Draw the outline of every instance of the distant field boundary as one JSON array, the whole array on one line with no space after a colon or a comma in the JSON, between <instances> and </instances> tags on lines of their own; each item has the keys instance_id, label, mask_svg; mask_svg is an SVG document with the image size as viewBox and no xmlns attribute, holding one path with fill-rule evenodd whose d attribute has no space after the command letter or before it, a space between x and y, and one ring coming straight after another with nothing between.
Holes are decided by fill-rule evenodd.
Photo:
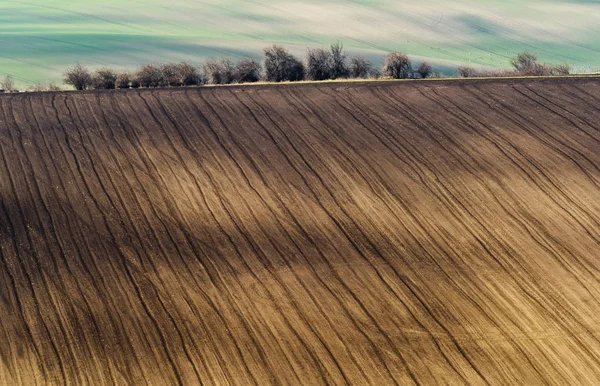
<instances>
[{"instance_id":1,"label":"distant field boundary","mask_svg":"<svg viewBox=\"0 0 600 386\"><path fill-rule=\"evenodd\" d=\"M364 83L396 83L400 82L405 83L440 82L459 82L470 81L525 80L582 79L596 79L600 78L600 74L583 74L579 75L547 76L518 76L496 77L456 77L436 78L414 79L341 79L318 81L273 82L259 82L240 84L204 85L199 87L226 87L255 86L288 85L325 84L329 83L338 84L351 83L349 84Z\"/></svg>"},{"instance_id":2,"label":"distant field boundary","mask_svg":"<svg viewBox=\"0 0 600 386\"><path fill-rule=\"evenodd\" d=\"M135 92L156 90L158 91L196 88L197 89L216 89L220 88L235 89L285 87L298 87L320 85L353 86L361 86L375 83L384 85L406 84L417 85L431 83L448 83L449 85L460 84L485 83L510 83L516 81L548 81L554 83L559 83L563 81L596 80L600 80L600 73L596 74L589 74L554 76L524 76L502 77L461 77L439 78L413 79L346 79L315 81L275 82L260 82L237 84L232 84L170 87L145 88L131 89L111 89L107 90L99 89L95 89L82 91L72 90L46 91L27 91L8 93L0 93L0 97L8 97L26 94L42 94L85 93L89 94L104 93Z\"/></svg>"}]
</instances>

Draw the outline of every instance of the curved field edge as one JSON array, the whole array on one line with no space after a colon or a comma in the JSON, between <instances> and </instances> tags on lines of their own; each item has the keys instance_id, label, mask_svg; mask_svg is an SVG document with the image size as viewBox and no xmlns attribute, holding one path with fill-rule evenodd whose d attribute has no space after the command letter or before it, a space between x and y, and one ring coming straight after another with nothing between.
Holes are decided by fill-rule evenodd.
<instances>
[{"instance_id":1,"label":"curved field edge","mask_svg":"<svg viewBox=\"0 0 600 386\"><path fill-rule=\"evenodd\" d=\"M456 83L474 82L487 83L505 82L512 83L522 81L557 81L574 79L587 80L591 81L600 79L600 74L573 74L569 75L545 76L497 76L489 77L485 76L469 77L448 77L416 79L371 78L361 79L338 79L313 81L309 80L297 81L271 82L261 81L249 83L215 84L208 84L200 86L164 87L149 88L155 91L164 90L175 90L179 88L233 88L244 89L248 87L288 87L308 85L323 85L332 84L337 86L352 85L368 85L373 83L378 84L411 83L445 82ZM27 94L38 93L58 93L60 94L74 92L80 93L85 92L96 93L109 92L136 92L136 90L144 90L144 88L137 89L112 89L104 90L100 89L88 90L32 91L24 91L18 92ZM15 94L10 92L0 93L0 97Z\"/></svg>"},{"instance_id":2,"label":"curved field edge","mask_svg":"<svg viewBox=\"0 0 600 386\"><path fill-rule=\"evenodd\" d=\"M374 384L445 383L594 384L600 380L599 302L600 204L598 194L600 179L600 85L593 79L501 80L487 81L419 82L201 88L102 92L18 94L0 97L0 340L0 384Z\"/></svg>"}]
</instances>

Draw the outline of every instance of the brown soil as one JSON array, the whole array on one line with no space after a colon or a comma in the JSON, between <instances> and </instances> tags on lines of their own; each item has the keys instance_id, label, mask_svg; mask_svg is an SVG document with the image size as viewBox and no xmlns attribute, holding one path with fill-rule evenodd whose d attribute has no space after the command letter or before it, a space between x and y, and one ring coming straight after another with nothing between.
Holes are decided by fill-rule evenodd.
<instances>
[{"instance_id":1,"label":"brown soil","mask_svg":"<svg viewBox=\"0 0 600 386\"><path fill-rule=\"evenodd\" d=\"M600 82L592 79L567 79L296 85L113 92L22 94L0 98L0 384L155 384L452 384L597 384L600 380L600 113Z\"/></svg>"}]
</instances>

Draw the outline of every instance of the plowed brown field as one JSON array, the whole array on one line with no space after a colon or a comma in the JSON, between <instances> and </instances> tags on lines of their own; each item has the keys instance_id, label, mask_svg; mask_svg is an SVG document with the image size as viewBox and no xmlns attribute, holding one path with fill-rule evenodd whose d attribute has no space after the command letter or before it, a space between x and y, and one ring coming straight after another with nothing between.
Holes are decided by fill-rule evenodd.
<instances>
[{"instance_id":1,"label":"plowed brown field","mask_svg":"<svg viewBox=\"0 0 600 386\"><path fill-rule=\"evenodd\" d=\"M595 79L571 79L297 85L104 92L22 94L0 98L0 384L135 384L374 384L596 384L600 383L600 85Z\"/></svg>"}]
</instances>

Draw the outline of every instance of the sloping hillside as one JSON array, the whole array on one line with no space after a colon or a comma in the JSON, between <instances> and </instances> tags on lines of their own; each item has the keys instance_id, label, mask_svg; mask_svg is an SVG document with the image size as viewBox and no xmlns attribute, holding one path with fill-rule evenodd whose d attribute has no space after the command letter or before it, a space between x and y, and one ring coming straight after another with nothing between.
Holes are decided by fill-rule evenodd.
<instances>
[{"instance_id":1,"label":"sloping hillside","mask_svg":"<svg viewBox=\"0 0 600 386\"><path fill-rule=\"evenodd\" d=\"M370 57L378 66L384 53L404 50L416 61L425 59L434 64L437 71L454 73L456 67L464 64L501 68L509 67L509 58L524 50L537 53L543 61L558 63L570 62L576 72L600 71L600 5L597 1L573 0L457 0L453 1L425 0L416 2L381 0L255 0L251 1L237 0L112 0L90 1L54 0L7 0L0 2L0 79L7 73L12 74L23 87L38 82L61 82L61 75L67 67L77 63L98 67L102 66L136 68L145 63L186 60L196 64L210 57L232 56L235 60L248 55L260 58L263 48L275 43L284 45L298 55L305 55L307 47L327 46L341 40L349 52Z\"/></svg>"},{"instance_id":2,"label":"sloping hillside","mask_svg":"<svg viewBox=\"0 0 600 386\"><path fill-rule=\"evenodd\" d=\"M436 384L592 384L600 382L600 265L600 83L591 79L297 85L102 92L22 94L0 98L0 384L156 384Z\"/></svg>"}]
</instances>

